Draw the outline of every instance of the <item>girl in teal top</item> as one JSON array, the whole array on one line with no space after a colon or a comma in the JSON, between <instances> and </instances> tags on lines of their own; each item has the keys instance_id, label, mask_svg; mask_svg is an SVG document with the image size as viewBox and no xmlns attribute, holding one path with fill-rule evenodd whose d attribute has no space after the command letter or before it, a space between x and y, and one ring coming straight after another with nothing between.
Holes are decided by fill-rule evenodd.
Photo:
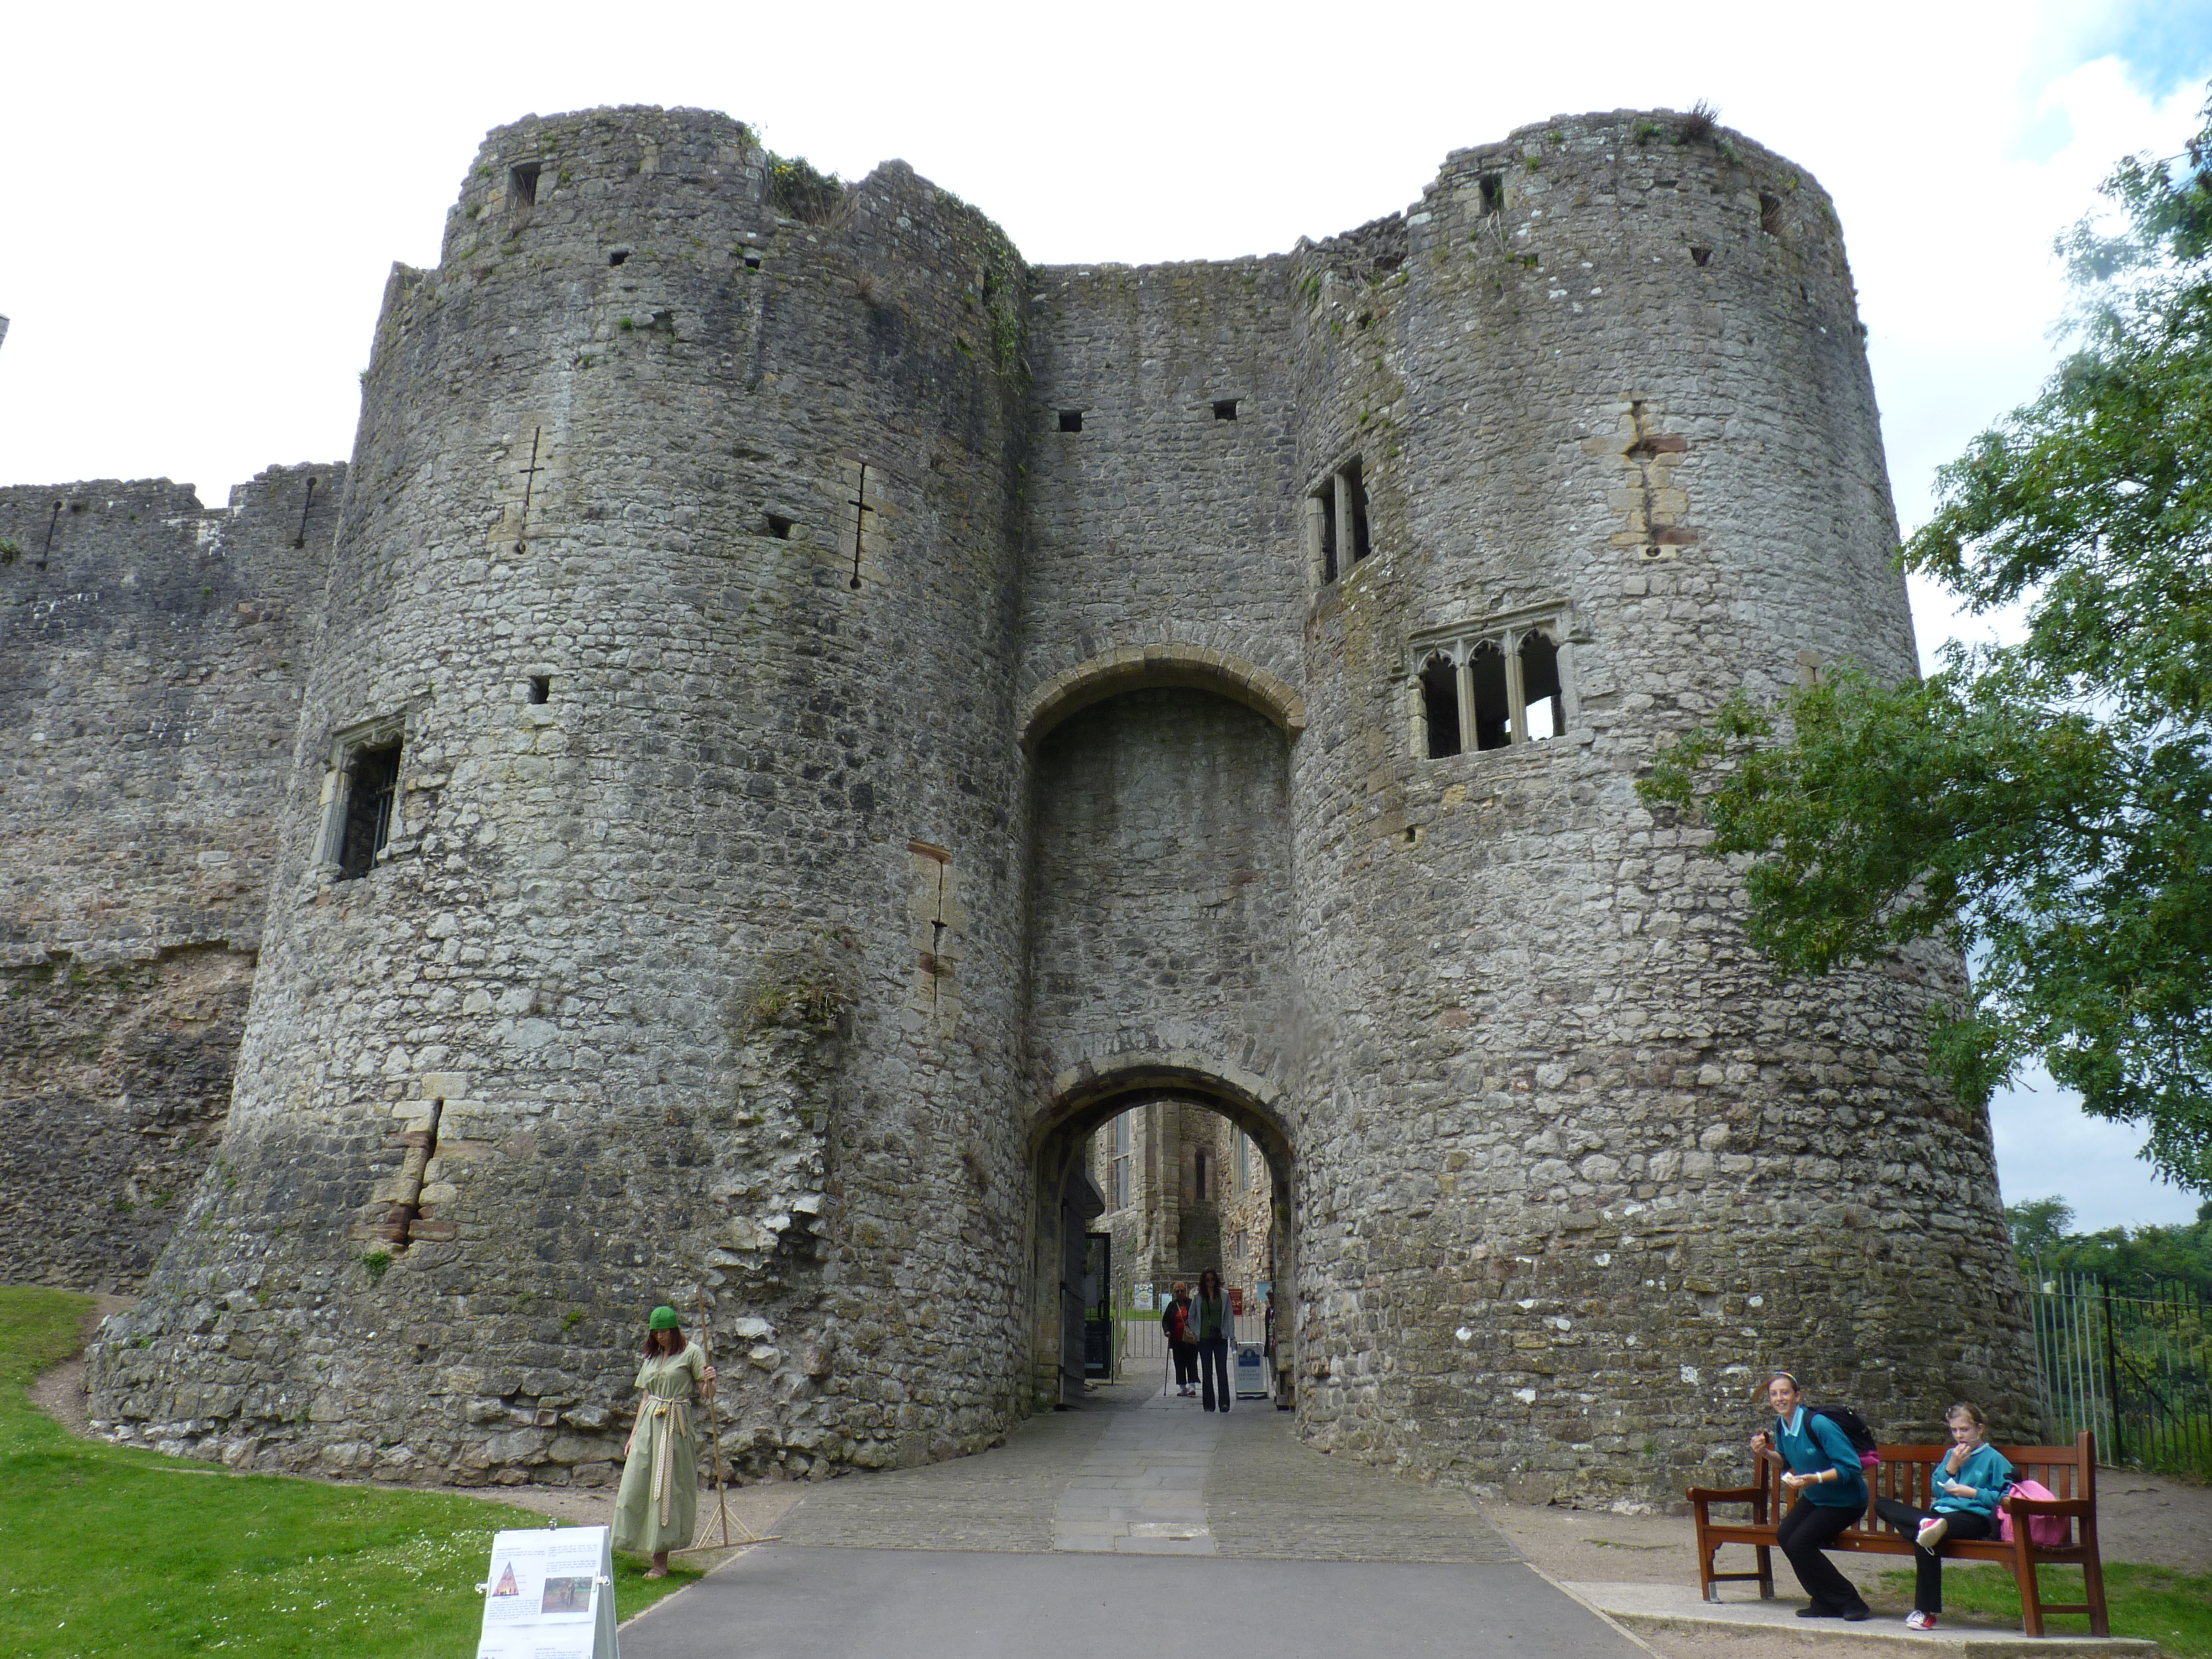
<instances>
[{"instance_id":1,"label":"girl in teal top","mask_svg":"<svg viewBox=\"0 0 2212 1659\"><path fill-rule=\"evenodd\" d=\"M2014 1470L2001 1452L1986 1442L1984 1417L1976 1407L1960 1402L1951 1407L1946 1415L1954 1447L1930 1473L1930 1506L1916 1517L1905 1504L1893 1525L1916 1524L1916 1604L1905 1623L1916 1632L1935 1629L1942 1605L1941 1564L1937 1551L1946 1536L1971 1540L1991 1537L1996 1534L1996 1506L2014 1481Z\"/></svg>"},{"instance_id":2,"label":"girl in teal top","mask_svg":"<svg viewBox=\"0 0 2212 1659\"><path fill-rule=\"evenodd\" d=\"M1777 1526L1777 1540L1810 1600L1798 1617L1864 1620L1871 1613L1859 1591L1825 1554L1825 1548L1862 1517L1868 1502L1868 1488L1856 1449L1838 1425L1806 1406L1795 1376L1778 1371L1767 1385L1767 1401L1775 1414L1774 1429L1753 1437L1754 1449L1778 1451L1788 1468L1781 1482L1797 1499Z\"/></svg>"},{"instance_id":3,"label":"girl in teal top","mask_svg":"<svg viewBox=\"0 0 2212 1659\"><path fill-rule=\"evenodd\" d=\"M1863 1511L1869 1498L1858 1452L1841 1429L1815 1410L1809 1410L1799 1399L1790 1413L1778 1418L1773 1443L1793 1473L1784 1482L1815 1505Z\"/></svg>"}]
</instances>

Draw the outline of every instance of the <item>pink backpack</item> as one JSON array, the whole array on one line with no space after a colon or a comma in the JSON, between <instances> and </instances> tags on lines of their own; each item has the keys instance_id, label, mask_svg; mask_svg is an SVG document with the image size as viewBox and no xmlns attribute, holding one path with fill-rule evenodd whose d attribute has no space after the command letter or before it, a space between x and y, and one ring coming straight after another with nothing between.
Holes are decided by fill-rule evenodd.
<instances>
[{"instance_id":1,"label":"pink backpack","mask_svg":"<svg viewBox=\"0 0 2212 1659\"><path fill-rule=\"evenodd\" d=\"M2063 1516L2031 1516L2028 1522L2030 1540L2039 1547L2063 1548L2069 1544L2069 1519ZM2057 1496L2038 1482L2021 1480L2008 1488L2007 1498L2016 1496L2030 1499L2051 1501ZM2009 1509L2001 1504L1998 1510L2000 1540L2009 1543L2014 1536L2013 1518Z\"/></svg>"}]
</instances>

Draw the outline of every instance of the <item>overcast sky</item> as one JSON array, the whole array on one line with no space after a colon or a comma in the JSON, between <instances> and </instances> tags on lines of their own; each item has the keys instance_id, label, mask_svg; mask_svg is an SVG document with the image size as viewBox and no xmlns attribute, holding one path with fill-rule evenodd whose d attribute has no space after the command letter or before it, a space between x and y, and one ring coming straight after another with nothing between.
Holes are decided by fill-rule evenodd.
<instances>
[{"instance_id":1,"label":"overcast sky","mask_svg":"<svg viewBox=\"0 0 2212 1659\"><path fill-rule=\"evenodd\" d=\"M444 214L485 129L525 114L619 103L707 106L754 123L772 147L853 177L896 156L995 217L1032 261L1148 261L1275 252L1405 206L1448 152L1560 112L1715 103L1725 121L1810 169L1837 201L1862 298L1899 508L1908 528L1928 516L1931 471L2040 381L2063 295L2048 247L2121 153L2179 149L2212 75L2212 0L1680 8L1267 3L701 5L100 5L13 8L0 118L0 484L159 475L194 483L211 504L263 466L348 456L376 307L391 261L434 264ZM1994 1115L2007 1200L2063 1193L2086 1226L2190 1219L2198 1199L2151 1182L2126 1129L2089 1122L2045 1084L2002 1098ZM1916 586L1923 653L1966 623Z\"/></svg>"}]
</instances>

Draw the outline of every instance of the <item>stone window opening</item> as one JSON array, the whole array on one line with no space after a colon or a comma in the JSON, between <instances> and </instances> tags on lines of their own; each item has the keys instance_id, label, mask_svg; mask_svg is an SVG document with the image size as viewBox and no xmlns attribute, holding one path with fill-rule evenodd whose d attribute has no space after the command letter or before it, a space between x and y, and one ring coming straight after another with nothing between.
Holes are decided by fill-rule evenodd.
<instances>
[{"instance_id":1,"label":"stone window opening","mask_svg":"<svg viewBox=\"0 0 2212 1659\"><path fill-rule=\"evenodd\" d=\"M1712 249L1709 247L1692 246L1689 251L1694 264L1702 269L1708 265L1712 256Z\"/></svg>"},{"instance_id":2,"label":"stone window opening","mask_svg":"<svg viewBox=\"0 0 2212 1659\"><path fill-rule=\"evenodd\" d=\"M1542 631L1533 631L1523 637L1519 653L1521 706L1516 741L1538 741L1565 735L1566 729L1557 644Z\"/></svg>"},{"instance_id":3,"label":"stone window opening","mask_svg":"<svg viewBox=\"0 0 2212 1659\"><path fill-rule=\"evenodd\" d=\"M1760 230L1765 234L1779 238L1784 232L1783 204L1779 198L1767 192L1760 192L1759 198Z\"/></svg>"},{"instance_id":4,"label":"stone window opening","mask_svg":"<svg viewBox=\"0 0 2212 1659\"><path fill-rule=\"evenodd\" d=\"M529 678L526 693L526 702L532 705L544 705L549 702L551 680L550 676L533 676Z\"/></svg>"},{"instance_id":5,"label":"stone window opening","mask_svg":"<svg viewBox=\"0 0 2212 1659\"><path fill-rule=\"evenodd\" d=\"M1078 433L1083 430L1084 410L1060 410L1058 413L1058 430L1062 433Z\"/></svg>"},{"instance_id":6,"label":"stone window opening","mask_svg":"<svg viewBox=\"0 0 2212 1659\"><path fill-rule=\"evenodd\" d=\"M1133 1187L1132 1179L1131 1113L1124 1112L1116 1116L1112 1125L1111 1207L1118 1210L1127 1206L1131 1200Z\"/></svg>"},{"instance_id":7,"label":"stone window opening","mask_svg":"<svg viewBox=\"0 0 2212 1659\"><path fill-rule=\"evenodd\" d=\"M764 516L769 535L776 539L789 540L795 522L792 518L773 513L765 513Z\"/></svg>"},{"instance_id":8,"label":"stone window opening","mask_svg":"<svg viewBox=\"0 0 2212 1659\"><path fill-rule=\"evenodd\" d=\"M1201 1204L1209 1200L1208 1183L1210 1160L1208 1150L1200 1147L1194 1153L1194 1200Z\"/></svg>"},{"instance_id":9,"label":"stone window opening","mask_svg":"<svg viewBox=\"0 0 2212 1659\"><path fill-rule=\"evenodd\" d=\"M395 738L353 748L343 769L344 799L338 825L337 859L341 880L366 876L387 851L394 820L403 744Z\"/></svg>"},{"instance_id":10,"label":"stone window opening","mask_svg":"<svg viewBox=\"0 0 2212 1659\"><path fill-rule=\"evenodd\" d=\"M532 208L536 204L542 163L533 161L516 164L509 168L508 208L512 211L521 211Z\"/></svg>"},{"instance_id":11,"label":"stone window opening","mask_svg":"<svg viewBox=\"0 0 2212 1659\"><path fill-rule=\"evenodd\" d=\"M1418 672L1425 727L1425 753L1430 759L1447 758L1462 753L1466 744L1460 689L1461 666L1446 650L1430 654Z\"/></svg>"},{"instance_id":12,"label":"stone window opening","mask_svg":"<svg viewBox=\"0 0 2212 1659\"><path fill-rule=\"evenodd\" d=\"M744 252L742 256L743 264L745 269L754 270L761 269L763 262L763 254L759 250L748 248Z\"/></svg>"},{"instance_id":13,"label":"stone window opening","mask_svg":"<svg viewBox=\"0 0 2212 1659\"><path fill-rule=\"evenodd\" d=\"M1341 573L1367 556L1372 551L1368 501L1361 459L1355 455L1339 464L1308 496L1309 557L1321 587L1334 582Z\"/></svg>"},{"instance_id":14,"label":"stone window opening","mask_svg":"<svg viewBox=\"0 0 2212 1659\"><path fill-rule=\"evenodd\" d=\"M1494 172L1478 173L1477 181L1480 216L1487 217L1496 216L1503 210L1503 174Z\"/></svg>"},{"instance_id":15,"label":"stone window opening","mask_svg":"<svg viewBox=\"0 0 2212 1659\"><path fill-rule=\"evenodd\" d=\"M1416 641L1411 653L1410 696L1414 754L1434 760L1564 737L1575 716L1567 618L1563 612L1547 611L1489 619L1444 637Z\"/></svg>"},{"instance_id":16,"label":"stone window opening","mask_svg":"<svg viewBox=\"0 0 2212 1659\"><path fill-rule=\"evenodd\" d=\"M1216 421L1235 422L1238 417L1239 398L1215 399L1212 404L1213 417Z\"/></svg>"},{"instance_id":17,"label":"stone window opening","mask_svg":"<svg viewBox=\"0 0 2212 1659\"><path fill-rule=\"evenodd\" d=\"M1485 641L1475 646L1468 656L1468 669L1470 694L1465 703L1471 711L1472 746L1479 751L1507 747L1511 739L1512 724L1505 656L1497 641Z\"/></svg>"},{"instance_id":18,"label":"stone window opening","mask_svg":"<svg viewBox=\"0 0 2212 1659\"><path fill-rule=\"evenodd\" d=\"M609 267L618 267L624 264L630 254L630 249L617 249L610 252L608 260Z\"/></svg>"}]
</instances>

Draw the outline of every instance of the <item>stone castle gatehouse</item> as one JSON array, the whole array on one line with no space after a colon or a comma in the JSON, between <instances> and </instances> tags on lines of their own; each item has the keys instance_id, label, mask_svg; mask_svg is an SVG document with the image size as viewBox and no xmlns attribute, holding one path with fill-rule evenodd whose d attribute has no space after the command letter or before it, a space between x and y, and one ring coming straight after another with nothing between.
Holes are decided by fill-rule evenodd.
<instances>
[{"instance_id":1,"label":"stone castle gatehouse","mask_svg":"<svg viewBox=\"0 0 2212 1659\"><path fill-rule=\"evenodd\" d=\"M1632 790L1656 748L1740 684L1769 694L1843 657L1899 677L1916 662L1861 327L1833 208L1809 176L1743 137L1661 111L1566 118L1453 155L1412 210L1280 256L1143 267L1031 267L987 218L896 162L842 191L818 189L720 114L630 108L526 120L491 133L467 175L435 270L394 269L377 325L350 465L272 471L216 513L167 483L11 489L0 497L9 975L11 1204L62 1218L13 1266L54 1280L146 1279L93 1354L93 1415L113 1435L248 1466L459 1482L605 1480L619 1450L642 1310L711 1304L736 1462L750 1476L812 1476L972 1452L1068 1386L1068 1262L1100 1200L1088 1171L1092 1130L1147 1101L1212 1108L1265 1155L1275 1296L1301 1434L1349 1455L1524 1496L1649 1497L1735 1454L1765 1367L1788 1362L1908 1438L1963 1392L2027 1421L2028 1358L1984 1119L1929 1084L1918 1034L1958 968L1932 951L1812 985L1778 983L1741 942L1740 886ZM43 1121L81 1141L82 1158L24 1151Z\"/></svg>"}]
</instances>

